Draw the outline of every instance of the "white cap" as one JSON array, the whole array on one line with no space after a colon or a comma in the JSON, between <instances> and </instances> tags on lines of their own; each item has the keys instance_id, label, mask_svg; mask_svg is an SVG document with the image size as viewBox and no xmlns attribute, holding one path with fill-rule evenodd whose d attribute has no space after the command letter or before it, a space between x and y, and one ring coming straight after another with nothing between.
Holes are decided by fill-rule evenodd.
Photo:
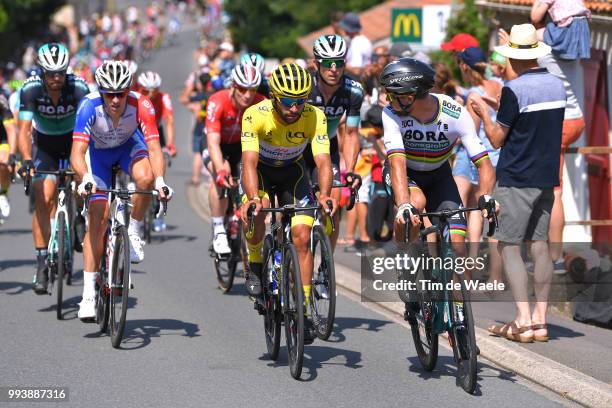
<instances>
[{"instance_id":1,"label":"white cap","mask_svg":"<svg viewBox=\"0 0 612 408\"><path fill-rule=\"evenodd\" d=\"M234 52L234 47L231 43L227 42L224 42L220 44L219 47L220 50L224 50L230 52Z\"/></svg>"}]
</instances>

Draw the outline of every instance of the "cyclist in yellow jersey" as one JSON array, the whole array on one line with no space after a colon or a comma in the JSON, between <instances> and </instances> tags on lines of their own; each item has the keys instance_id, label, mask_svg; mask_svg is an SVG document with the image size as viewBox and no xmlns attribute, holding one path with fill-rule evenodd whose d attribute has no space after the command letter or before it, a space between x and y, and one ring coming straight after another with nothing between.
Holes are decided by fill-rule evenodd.
<instances>
[{"instance_id":1,"label":"cyclist in yellow jersey","mask_svg":"<svg viewBox=\"0 0 612 408\"><path fill-rule=\"evenodd\" d=\"M262 247L265 230L265 215L259 211L263 207L270 207L269 193L273 191L280 205L290 204L311 205L317 201L322 207L327 209L327 202L332 201L332 215L337 207L336 200L331 198L332 170L325 114L315 107L305 103L311 87L311 77L306 70L295 64L284 64L275 69L270 78L271 98L248 108L243 115L241 140L242 150L242 184L244 193L242 211L243 225L248 226L247 211L251 204L255 205L254 233L248 241L250 271L246 285L250 295L257 296L261 295ZM313 258L308 246L311 228L314 220L312 212L299 212L293 217L291 234L298 256L305 295L305 299L309 299L313 267ZM319 197L315 199L302 155L310 144L318 171Z\"/></svg>"}]
</instances>

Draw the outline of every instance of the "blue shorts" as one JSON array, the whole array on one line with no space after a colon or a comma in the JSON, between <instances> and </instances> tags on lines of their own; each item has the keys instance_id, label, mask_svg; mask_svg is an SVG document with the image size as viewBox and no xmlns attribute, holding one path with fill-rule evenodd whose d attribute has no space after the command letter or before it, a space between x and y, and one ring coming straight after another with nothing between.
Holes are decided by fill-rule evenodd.
<instances>
[{"instance_id":1,"label":"blue shorts","mask_svg":"<svg viewBox=\"0 0 612 408\"><path fill-rule=\"evenodd\" d=\"M467 179L474 185L479 185L479 172L477 167L473 164L468 155L467 151L464 147L460 146L456 153L455 162L452 171L453 176L455 177L459 176ZM499 150L488 150L489 159L495 170L499 157Z\"/></svg>"},{"instance_id":2,"label":"blue shorts","mask_svg":"<svg viewBox=\"0 0 612 408\"><path fill-rule=\"evenodd\" d=\"M149 157L147 145L141 132L138 129L131 138L121 145L116 147L103 149L97 149L90 143L87 155L88 164L97 186L101 188L109 188L112 184L112 169L115 164L119 164L121 168L126 174L130 173L132 165L140 159ZM103 193L92 195L90 201L101 200L107 200L107 194Z\"/></svg>"}]
</instances>

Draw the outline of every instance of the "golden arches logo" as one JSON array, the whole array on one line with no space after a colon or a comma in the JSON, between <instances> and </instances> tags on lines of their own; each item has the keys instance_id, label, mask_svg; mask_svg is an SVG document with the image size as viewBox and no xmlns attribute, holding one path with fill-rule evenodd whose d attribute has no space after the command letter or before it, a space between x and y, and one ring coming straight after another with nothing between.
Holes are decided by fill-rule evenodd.
<instances>
[{"instance_id":1,"label":"golden arches logo","mask_svg":"<svg viewBox=\"0 0 612 408\"><path fill-rule=\"evenodd\" d=\"M416 14L412 13L410 14L401 14L397 15L394 22L393 31L393 36L397 38L402 36L402 35L407 37L411 35L412 29L414 26L414 36L418 38L421 36L421 30L419 18Z\"/></svg>"}]
</instances>

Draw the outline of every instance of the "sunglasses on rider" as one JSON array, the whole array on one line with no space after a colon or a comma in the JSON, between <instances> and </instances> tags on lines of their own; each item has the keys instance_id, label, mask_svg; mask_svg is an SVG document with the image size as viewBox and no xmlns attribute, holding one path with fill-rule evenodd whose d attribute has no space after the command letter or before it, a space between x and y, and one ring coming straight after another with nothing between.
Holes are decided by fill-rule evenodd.
<instances>
[{"instance_id":1,"label":"sunglasses on rider","mask_svg":"<svg viewBox=\"0 0 612 408\"><path fill-rule=\"evenodd\" d=\"M416 94L413 92L408 92L400 93L394 92L396 93L387 93L387 100L392 101L396 98Z\"/></svg>"},{"instance_id":2,"label":"sunglasses on rider","mask_svg":"<svg viewBox=\"0 0 612 408\"><path fill-rule=\"evenodd\" d=\"M299 106L303 105L306 101L306 98L294 98L280 97L282 98L277 98L282 105L289 108L295 106Z\"/></svg>"},{"instance_id":3,"label":"sunglasses on rider","mask_svg":"<svg viewBox=\"0 0 612 408\"><path fill-rule=\"evenodd\" d=\"M121 99L127 96L128 92L103 92L102 95L107 97L110 99L112 99L116 97L119 99Z\"/></svg>"},{"instance_id":4,"label":"sunglasses on rider","mask_svg":"<svg viewBox=\"0 0 612 408\"><path fill-rule=\"evenodd\" d=\"M235 84L235 88L239 93L244 94L251 90L255 90L258 88L249 88L236 85Z\"/></svg>"},{"instance_id":5,"label":"sunglasses on rider","mask_svg":"<svg viewBox=\"0 0 612 408\"><path fill-rule=\"evenodd\" d=\"M66 70L62 70L64 71L48 71L44 72L44 76L47 77L51 78L56 77L64 77L66 74Z\"/></svg>"},{"instance_id":6,"label":"sunglasses on rider","mask_svg":"<svg viewBox=\"0 0 612 408\"><path fill-rule=\"evenodd\" d=\"M334 68L332 67L340 68L344 67L345 63L346 62L342 59L321 59L323 60L318 60L319 64L325 68Z\"/></svg>"}]
</instances>

